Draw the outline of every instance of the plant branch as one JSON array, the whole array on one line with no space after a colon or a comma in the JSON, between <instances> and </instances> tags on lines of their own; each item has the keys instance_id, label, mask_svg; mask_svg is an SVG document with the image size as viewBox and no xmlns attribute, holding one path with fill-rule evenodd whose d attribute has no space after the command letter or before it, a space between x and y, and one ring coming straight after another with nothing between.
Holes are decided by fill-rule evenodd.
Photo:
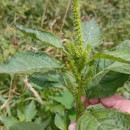
<instances>
[{"instance_id":1,"label":"plant branch","mask_svg":"<svg viewBox=\"0 0 130 130\"><path fill-rule=\"evenodd\" d=\"M65 23L65 19L66 19L69 8L72 0L68 0L67 8L66 9L65 14L63 18L62 24L60 32L61 32L63 28Z\"/></svg>"},{"instance_id":2,"label":"plant branch","mask_svg":"<svg viewBox=\"0 0 130 130\"><path fill-rule=\"evenodd\" d=\"M39 94L28 81L27 75L24 81L25 85L27 86L37 99L39 103L44 104L44 103L42 99Z\"/></svg>"},{"instance_id":3,"label":"plant branch","mask_svg":"<svg viewBox=\"0 0 130 130\"><path fill-rule=\"evenodd\" d=\"M48 0L45 4L45 7L42 15L41 24L41 28L43 28L43 26L45 18L47 8L48 6L48 2L49 2ZM44 4L44 1L43 2Z\"/></svg>"},{"instance_id":4,"label":"plant branch","mask_svg":"<svg viewBox=\"0 0 130 130\"><path fill-rule=\"evenodd\" d=\"M0 108L2 111L5 107L6 109L6 107L9 103L12 95L14 93L13 86L13 77L11 76L10 86L8 98Z\"/></svg>"}]
</instances>

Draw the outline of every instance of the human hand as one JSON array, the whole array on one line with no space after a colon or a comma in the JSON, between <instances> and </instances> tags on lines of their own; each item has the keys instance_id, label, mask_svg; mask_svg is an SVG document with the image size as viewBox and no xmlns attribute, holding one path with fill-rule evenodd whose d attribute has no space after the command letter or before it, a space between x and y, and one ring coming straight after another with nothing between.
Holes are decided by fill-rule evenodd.
<instances>
[{"instance_id":1,"label":"human hand","mask_svg":"<svg viewBox=\"0 0 130 130\"><path fill-rule=\"evenodd\" d=\"M86 101L86 97L84 95L81 100L84 106L92 105L100 103L105 107L108 108L112 108L117 109L123 112L126 112L130 114L130 100L127 99L117 94L113 95L115 96L106 97L108 98L104 98L98 99L100 98L94 99L89 99L87 103ZM75 130L76 126L76 122L72 122L69 126L68 130Z\"/></svg>"}]
</instances>

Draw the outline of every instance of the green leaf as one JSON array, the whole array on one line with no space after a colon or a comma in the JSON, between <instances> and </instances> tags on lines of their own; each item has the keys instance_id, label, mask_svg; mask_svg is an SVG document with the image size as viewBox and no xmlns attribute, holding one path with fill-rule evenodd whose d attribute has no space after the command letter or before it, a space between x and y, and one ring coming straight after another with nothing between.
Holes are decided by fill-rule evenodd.
<instances>
[{"instance_id":1,"label":"green leaf","mask_svg":"<svg viewBox=\"0 0 130 130\"><path fill-rule=\"evenodd\" d=\"M129 74L130 74L130 65L128 64L116 62L114 63L107 68L109 70L110 70L122 73Z\"/></svg>"},{"instance_id":2,"label":"green leaf","mask_svg":"<svg viewBox=\"0 0 130 130\"><path fill-rule=\"evenodd\" d=\"M56 105L52 104L54 105L50 105L50 111L53 113L59 113L60 115L64 115L65 114L65 110L64 106L60 104L61 105Z\"/></svg>"},{"instance_id":3,"label":"green leaf","mask_svg":"<svg viewBox=\"0 0 130 130\"><path fill-rule=\"evenodd\" d=\"M55 125L61 130L67 130L64 116L59 115L61 114L56 114L55 119Z\"/></svg>"},{"instance_id":4,"label":"green leaf","mask_svg":"<svg viewBox=\"0 0 130 130\"><path fill-rule=\"evenodd\" d=\"M95 20L96 19L91 19L91 20L83 22L82 24L83 34L84 42L85 44L89 44L93 47L96 47L101 44L101 37L102 37L99 25L97 23Z\"/></svg>"},{"instance_id":5,"label":"green leaf","mask_svg":"<svg viewBox=\"0 0 130 130\"><path fill-rule=\"evenodd\" d=\"M6 117L2 116L0 116L0 120L4 125L6 129L7 130L9 130L9 127L15 124L16 123L18 123L18 120L15 118L11 116Z\"/></svg>"},{"instance_id":6,"label":"green leaf","mask_svg":"<svg viewBox=\"0 0 130 130\"><path fill-rule=\"evenodd\" d=\"M127 113L122 113L116 110L112 109L99 109L101 110L96 109L93 111L88 112L90 111L88 111L82 115L80 119L77 122L76 130L129 130L130 128L130 115L126 114Z\"/></svg>"},{"instance_id":7,"label":"green leaf","mask_svg":"<svg viewBox=\"0 0 130 130\"><path fill-rule=\"evenodd\" d=\"M76 109L73 108L69 110L67 114L71 122L75 120L76 118Z\"/></svg>"},{"instance_id":8,"label":"green leaf","mask_svg":"<svg viewBox=\"0 0 130 130\"><path fill-rule=\"evenodd\" d=\"M34 101L31 101L29 105L28 104L25 110L25 119L28 123L28 121L32 121L32 120L35 116L37 112L36 106Z\"/></svg>"},{"instance_id":9,"label":"green leaf","mask_svg":"<svg viewBox=\"0 0 130 130\"><path fill-rule=\"evenodd\" d=\"M17 115L20 121L24 121L25 119L25 117L24 113L23 113L19 110L17 110Z\"/></svg>"},{"instance_id":10,"label":"green leaf","mask_svg":"<svg viewBox=\"0 0 130 130\"><path fill-rule=\"evenodd\" d=\"M42 128L46 129L49 125L50 127L51 120L51 116L47 117L46 120L45 118L43 122L42 117L41 118L41 123L40 123L42 127Z\"/></svg>"},{"instance_id":11,"label":"green leaf","mask_svg":"<svg viewBox=\"0 0 130 130\"><path fill-rule=\"evenodd\" d=\"M8 58L8 59L5 63L1 64L0 65L0 73L5 74L30 74L38 72L47 72L54 69L58 68L62 68L61 67L56 60L52 58L46 54L41 52L29 51L25 51L23 52L19 52L12 56L13 57Z\"/></svg>"},{"instance_id":12,"label":"green leaf","mask_svg":"<svg viewBox=\"0 0 130 130\"><path fill-rule=\"evenodd\" d=\"M119 87L123 87L125 82L128 80L130 72L130 65L125 63L115 62L111 60L107 60L115 57L116 57L116 60L122 60L121 62L129 61L130 59L129 55L130 53L129 47L130 45L130 41L128 40L120 44L114 49L117 50L112 52L106 52L107 55L109 53L110 57L109 56L105 59L99 59L94 60L94 66L95 70L94 74L97 75L92 81L87 84L86 85L86 91L89 98L100 98L110 96L114 94L117 90ZM120 52L124 53L121 56ZM123 50L125 50L125 54L124 52ZM119 54L117 53L118 51L119 53ZM103 58L103 56L101 57Z\"/></svg>"},{"instance_id":13,"label":"green leaf","mask_svg":"<svg viewBox=\"0 0 130 130\"><path fill-rule=\"evenodd\" d=\"M21 25L22 26L17 26L17 27L20 31L26 35L27 35L34 38L35 39L39 40L45 44L59 48L63 48L62 44L55 35L49 32L46 32L41 30L29 28L25 27Z\"/></svg>"},{"instance_id":14,"label":"green leaf","mask_svg":"<svg viewBox=\"0 0 130 130\"><path fill-rule=\"evenodd\" d=\"M103 76L102 75L100 79L95 78L92 82L91 82L86 85L86 91L89 98L100 98L110 96L114 94L117 90L118 88L123 87L124 83L128 80L129 76L130 75L124 75L126 74L119 73L112 71L109 72Z\"/></svg>"},{"instance_id":15,"label":"green leaf","mask_svg":"<svg viewBox=\"0 0 130 130\"><path fill-rule=\"evenodd\" d=\"M95 60L94 64L95 70L95 74L101 73L99 75L95 76L95 78L91 81L86 84L85 89L86 87L87 96L90 98L100 98L110 96L114 94L117 90L119 87L123 87L124 83L128 80L129 76L130 75L128 75L121 73L116 72L107 70L106 72L106 68L107 68L114 62L112 62L109 60L102 59L99 59Z\"/></svg>"},{"instance_id":16,"label":"green leaf","mask_svg":"<svg viewBox=\"0 0 130 130\"><path fill-rule=\"evenodd\" d=\"M130 81L127 81L122 88L121 88L117 91L122 95L128 99L130 99Z\"/></svg>"},{"instance_id":17,"label":"green leaf","mask_svg":"<svg viewBox=\"0 0 130 130\"><path fill-rule=\"evenodd\" d=\"M130 74L130 65L128 64L116 62L114 63L107 68L110 70L111 70L122 73L129 74ZM130 40L127 40L123 42L116 47L116 50L121 50L119 51L126 50L129 52L130 52L130 51L129 47L130 49Z\"/></svg>"},{"instance_id":18,"label":"green leaf","mask_svg":"<svg viewBox=\"0 0 130 130\"><path fill-rule=\"evenodd\" d=\"M63 82L63 80L60 74L56 71L52 71L47 73L41 74L34 74L29 77L29 81L43 88L50 87L58 87L62 85L61 82Z\"/></svg>"},{"instance_id":19,"label":"green leaf","mask_svg":"<svg viewBox=\"0 0 130 130\"><path fill-rule=\"evenodd\" d=\"M41 126L33 122L21 122L23 123L18 123L13 125L8 129L10 130L44 130Z\"/></svg>"},{"instance_id":20,"label":"green leaf","mask_svg":"<svg viewBox=\"0 0 130 130\"><path fill-rule=\"evenodd\" d=\"M118 50L126 50L130 52L130 48L129 50L130 46L130 40L125 40L127 41L124 41L118 45L117 45L115 49Z\"/></svg>"},{"instance_id":21,"label":"green leaf","mask_svg":"<svg viewBox=\"0 0 130 130\"><path fill-rule=\"evenodd\" d=\"M130 44L130 40L127 40L118 45L115 49L115 51L103 53L98 53L93 57L94 59L97 58L101 58L113 60L118 61L116 62L112 62L110 63L112 64L105 69L110 70L122 73L129 74L130 74L130 62L129 64L130 58L130 48L129 50Z\"/></svg>"},{"instance_id":22,"label":"green leaf","mask_svg":"<svg viewBox=\"0 0 130 130\"><path fill-rule=\"evenodd\" d=\"M120 62L126 63L130 64L130 52L126 50L122 50L120 51L113 51L102 53L96 53L92 58L92 59L101 58L107 59Z\"/></svg>"},{"instance_id":23,"label":"green leaf","mask_svg":"<svg viewBox=\"0 0 130 130\"><path fill-rule=\"evenodd\" d=\"M74 98L70 91L67 89L60 91L60 95L58 96L50 96L50 98L60 103L65 106L65 108L69 109L73 107Z\"/></svg>"}]
</instances>

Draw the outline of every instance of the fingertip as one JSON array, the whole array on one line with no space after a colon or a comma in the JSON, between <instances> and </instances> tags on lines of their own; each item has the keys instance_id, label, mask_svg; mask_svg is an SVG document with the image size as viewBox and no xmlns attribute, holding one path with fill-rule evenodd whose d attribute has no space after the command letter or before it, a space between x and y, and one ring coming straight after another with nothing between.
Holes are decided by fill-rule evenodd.
<instances>
[{"instance_id":1,"label":"fingertip","mask_svg":"<svg viewBox=\"0 0 130 130\"><path fill-rule=\"evenodd\" d=\"M68 128L68 130L75 130L76 128L76 122L74 122L70 124Z\"/></svg>"}]
</instances>

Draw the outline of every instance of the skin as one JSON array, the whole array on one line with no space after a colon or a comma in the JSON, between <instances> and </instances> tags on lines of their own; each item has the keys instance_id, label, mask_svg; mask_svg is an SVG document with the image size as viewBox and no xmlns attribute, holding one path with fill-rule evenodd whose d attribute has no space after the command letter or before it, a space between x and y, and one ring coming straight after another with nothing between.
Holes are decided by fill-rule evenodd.
<instances>
[{"instance_id":1,"label":"skin","mask_svg":"<svg viewBox=\"0 0 130 130\"><path fill-rule=\"evenodd\" d=\"M127 99L117 94L114 95L106 98L104 98L98 99L100 98L93 99L89 99L87 103L86 101L86 97L84 95L81 99L81 100L83 104L83 105L87 107L88 105L92 105L100 103L105 107L108 108L112 108L117 109L123 112L126 112L130 114L130 100ZM69 125L68 130L75 130L76 126L76 122L75 121L73 122Z\"/></svg>"}]
</instances>

